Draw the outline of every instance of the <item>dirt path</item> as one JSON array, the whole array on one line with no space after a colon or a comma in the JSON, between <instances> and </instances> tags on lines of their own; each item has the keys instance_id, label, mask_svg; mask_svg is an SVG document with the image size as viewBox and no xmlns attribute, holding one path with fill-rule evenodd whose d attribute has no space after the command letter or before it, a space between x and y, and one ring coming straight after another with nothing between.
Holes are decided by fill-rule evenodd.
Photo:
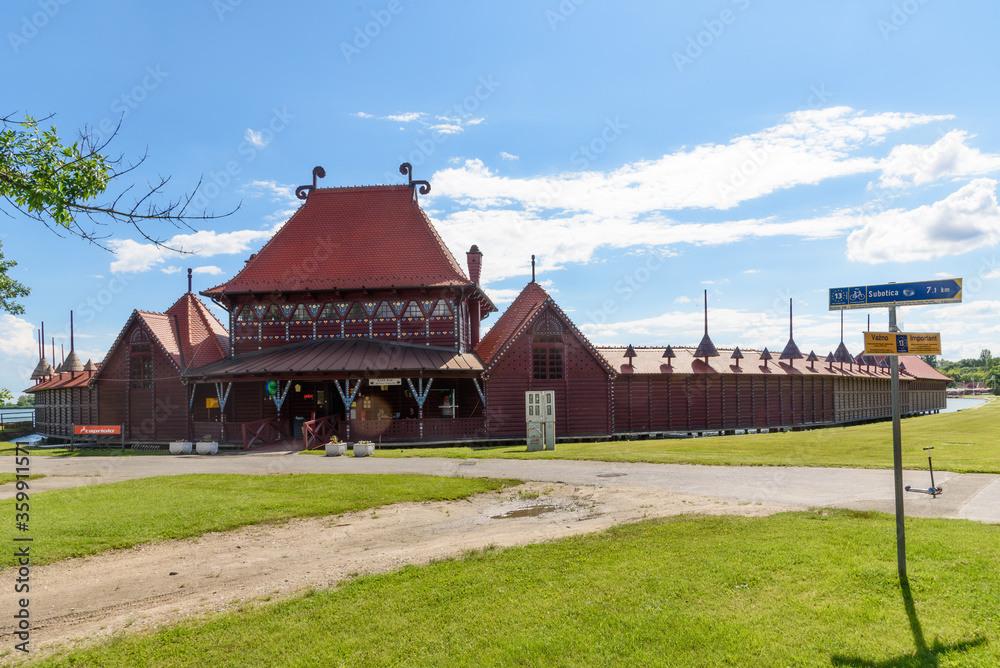
<instances>
[{"instance_id":1,"label":"dirt path","mask_svg":"<svg viewBox=\"0 0 1000 668\"><path fill-rule=\"evenodd\" d=\"M604 529L613 525L647 518L688 513L764 515L788 509L777 505L737 504L637 487L619 486L583 486L536 482L459 501L397 504L361 513L293 521L280 525L256 526L230 532L208 534L196 539L156 543L31 569L32 657L62 644L74 645L175 621L188 616L229 609L247 601L282 598L311 587L326 587L353 574L385 572L490 546L521 545ZM2 633L5 647L13 647L12 627L5 623ZM6 596L4 620L11 620L12 597Z\"/></svg>"}]
</instances>

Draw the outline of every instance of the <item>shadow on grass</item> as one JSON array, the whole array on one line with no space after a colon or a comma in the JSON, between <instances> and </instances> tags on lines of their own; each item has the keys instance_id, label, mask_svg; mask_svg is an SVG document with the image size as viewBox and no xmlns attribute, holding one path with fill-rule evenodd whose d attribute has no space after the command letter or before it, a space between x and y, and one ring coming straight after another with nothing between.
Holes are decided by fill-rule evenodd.
<instances>
[{"instance_id":1,"label":"shadow on grass","mask_svg":"<svg viewBox=\"0 0 1000 668\"><path fill-rule=\"evenodd\" d=\"M878 661L856 657L837 655L831 656L831 664L835 666L862 666L870 668L934 668L939 666L941 656L965 652L983 644L987 639L980 637L973 640L946 645L936 638L932 645L928 646L916 611L908 579L904 576L900 580L901 593L914 640L916 653Z\"/></svg>"}]
</instances>

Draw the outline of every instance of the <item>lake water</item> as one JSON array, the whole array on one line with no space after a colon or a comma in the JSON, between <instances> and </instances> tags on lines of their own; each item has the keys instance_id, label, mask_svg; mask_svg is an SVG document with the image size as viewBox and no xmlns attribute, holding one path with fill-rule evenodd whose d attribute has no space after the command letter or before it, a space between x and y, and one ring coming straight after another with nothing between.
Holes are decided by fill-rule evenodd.
<instances>
[{"instance_id":1,"label":"lake water","mask_svg":"<svg viewBox=\"0 0 1000 668\"><path fill-rule=\"evenodd\" d=\"M947 408L940 411L940 413L948 413L970 408L986 403L987 399L976 397L950 397L946 399L947 404Z\"/></svg>"}]
</instances>

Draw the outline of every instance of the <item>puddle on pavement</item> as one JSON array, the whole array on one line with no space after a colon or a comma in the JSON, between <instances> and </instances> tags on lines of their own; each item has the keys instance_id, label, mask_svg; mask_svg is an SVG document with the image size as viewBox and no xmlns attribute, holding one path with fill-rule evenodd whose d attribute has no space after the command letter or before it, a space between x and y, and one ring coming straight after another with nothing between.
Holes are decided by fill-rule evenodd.
<instances>
[{"instance_id":1,"label":"puddle on pavement","mask_svg":"<svg viewBox=\"0 0 1000 668\"><path fill-rule=\"evenodd\" d=\"M596 477L608 478L615 477L621 477L626 475L628 474L622 473L604 473L602 474L597 474Z\"/></svg>"},{"instance_id":2,"label":"puddle on pavement","mask_svg":"<svg viewBox=\"0 0 1000 668\"><path fill-rule=\"evenodd\" d=\"M540 504L516 510L512 510L502 514L492 516L491 519L506 519L511 518L534 517L549 512L555 511L557 507L551 504Z\"/></svg>"}]
</instances>

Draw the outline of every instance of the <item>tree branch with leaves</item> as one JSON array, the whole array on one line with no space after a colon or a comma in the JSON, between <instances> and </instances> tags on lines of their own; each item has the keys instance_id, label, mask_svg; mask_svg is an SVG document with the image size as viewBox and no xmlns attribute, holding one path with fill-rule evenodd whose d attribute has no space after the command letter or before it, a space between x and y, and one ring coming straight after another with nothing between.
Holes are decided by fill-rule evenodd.
<instances>
[{"instance_id":1,"label":"tree branch with leaves","mask_svg":"<svg viewBox=\"0 0 1000 668\"><path fill-rule=\"evenodd\" d=\"M134 162L125 161L124 156L110 157L106 154L109 144L117 134L118 128L104 141L85 127L74 143L63 143L54 127L40 128L39 121L27 115L21 120L9 114L0 120L0 194L14 210L41 223L58 234L69 233L109 250L101 241L112 236L112 232L99 233L99 227L112 223L123 223L131 226L144 238L157 246L181 252L166 245L163 238L151 233L146 224L154 222L166 222L193 230L192 222L231 216L238 208L220 215L190 211L191 203L201 185L200 179L190 194L163 201L170 178L162 177L140 189L133 184L125 185L105 202L94 202L114 184L122 182L145 162L147 153Z\"/></svg>"}]
</instances>

